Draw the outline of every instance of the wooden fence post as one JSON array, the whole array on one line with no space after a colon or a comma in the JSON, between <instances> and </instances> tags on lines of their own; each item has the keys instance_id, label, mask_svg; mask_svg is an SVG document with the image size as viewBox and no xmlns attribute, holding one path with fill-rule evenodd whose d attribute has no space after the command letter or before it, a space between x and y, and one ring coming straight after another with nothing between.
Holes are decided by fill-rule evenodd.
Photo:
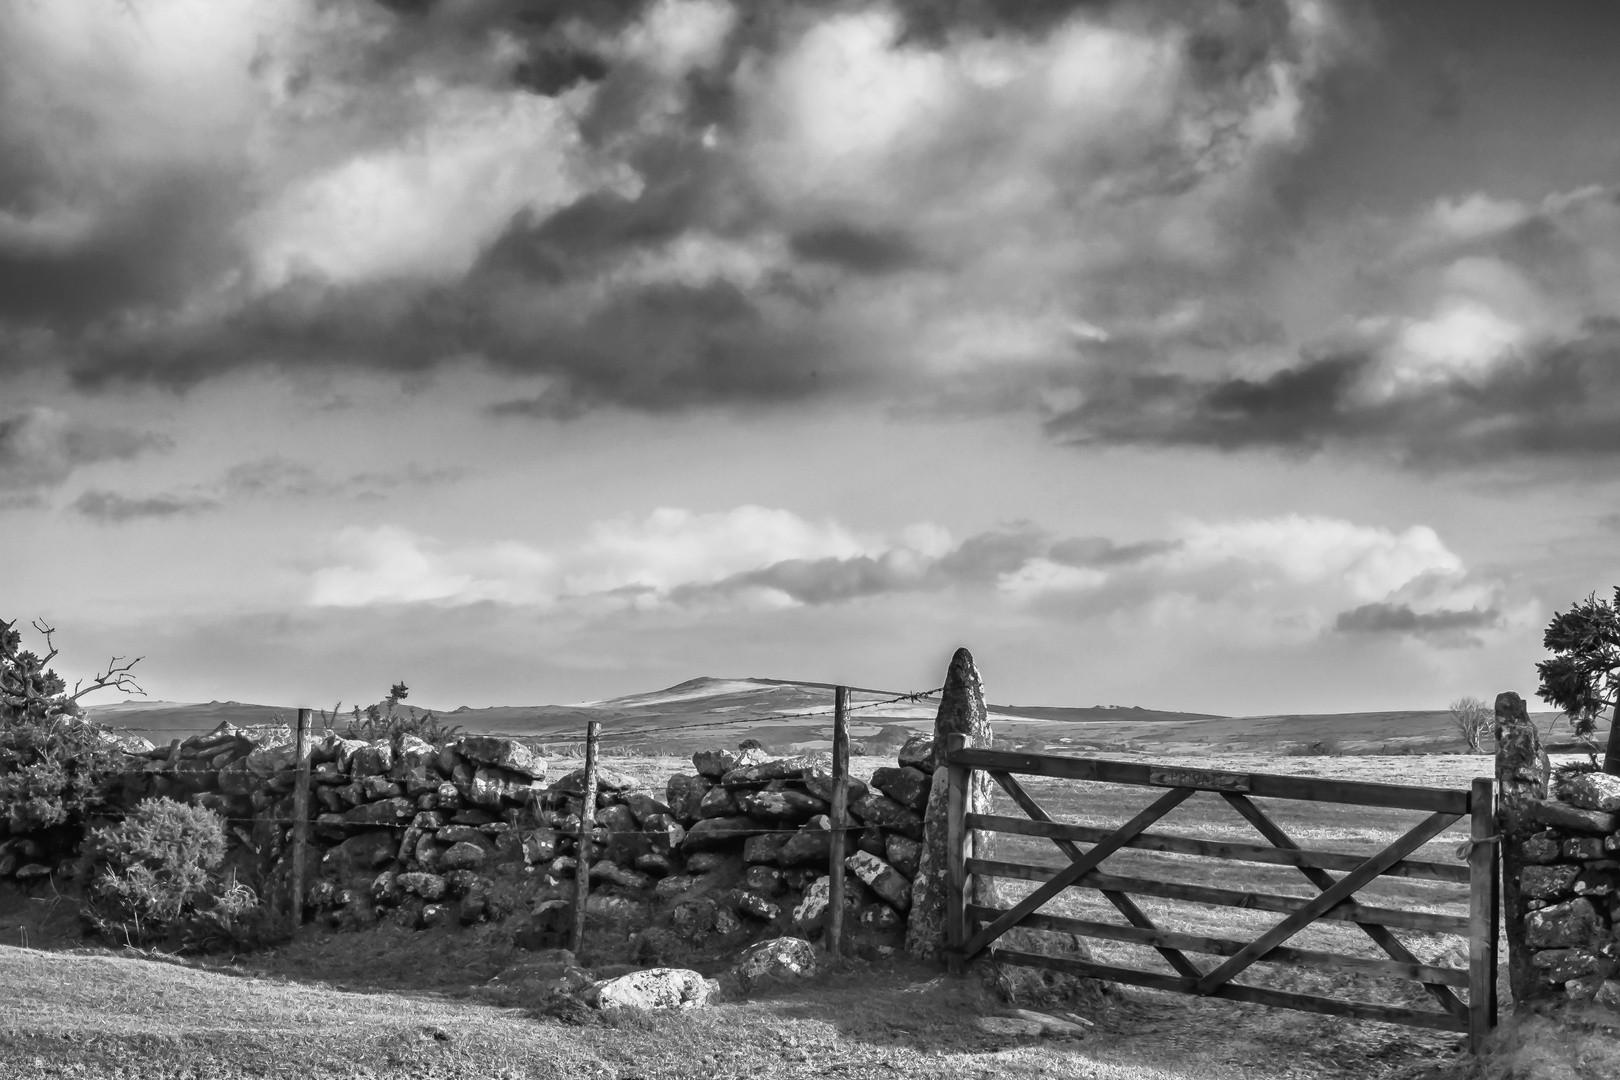
<instances>
[{"instance_id":1,"label":"wooden fence post","mask_svg":"<svg viewBox=\"0 0 1620 1080\"><path fill-rule=\"evenodd\" d=\"M1470 1053L1478 1055L1497 1021L1497 956L1500 909L1498 888L1500 831L1496 819L1494 781L1488 778L1474 778L1470 795L1471 826L1470 873L1470 936L1469 954L1470 988L1468 1009Z\"/></svg>"},{"instance_id":2,"label":"wooden fence post","mask_svg":"<svg viewBox=\"0 0 1620 1080\"><path fill-rule=\"evenodd\" d=\"M840 955L845 893L845 839L848 822L847 801L849 743L847 721L848 688L841 685L835 688L832 752L833 794L831 809L831 833L829 849L829 909L825 940L828 951L835 956Z\"/></svg>"},{"instance_id":3,"label":"wooden fence post","mask_svg":"<svg viewBox=\"0 0 1620 1080\"><path fill-rule=\"evenodd\" d=\"M312 716L312 709L298 709L295 737L295 778L292 828L291 925L294 932L302 925L304 896L304 875L311 772L309 736Z\"/></svg>"},{"instance_id":4,"label":"wooden fence post","mask_svg":"<svg viewBox=\"0 0 1620 1080\"><path fill-rule=\"evenodd\" d=\"M580 814L580 830L577 843L577 863L575 873L574 922L571 948L577 959L581 956L585 938L586 912L589 889L589 881L597 788L597 754L601 725L600 721L593 720L588 722L586 745L584 788Z\"/></svg>"},{"instance_id":5,"label":"wooden fence post","mask_svg":"<svg viewBox=\"0 0 1620 1080\"><path fill-rule=\"evenodd\" d=\"M955 765L941 764L937 768L947 769L947 784L946 960L950 974L961 975L966 971L965 947L971 936L966 910L966 900L970 886L965 861L973 855L974 832L967 827L966 816L970 808L970 769ZM968 742L967 733L953 732L946 735L945 752L946 758L965 749Z\"/></svg>"}]
</instances>

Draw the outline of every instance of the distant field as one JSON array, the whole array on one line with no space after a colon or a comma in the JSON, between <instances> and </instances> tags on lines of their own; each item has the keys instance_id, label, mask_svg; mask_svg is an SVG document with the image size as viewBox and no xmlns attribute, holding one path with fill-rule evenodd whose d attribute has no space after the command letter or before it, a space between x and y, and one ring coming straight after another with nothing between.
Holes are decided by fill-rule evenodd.
<instances>
[{"instance_id":1,"label":"distant field","mask_svg":"<svg viewBox=\"0 0 1620 1080\"><path fill-rule=\"evenodd\" d=\"M1066 707L990 705L990 719L998 744L1055 752L1150 751L1159 754L1267 751L1315 756L1341 754L1454 753L1465 749L1444 710L1278 715L1234 717L1111 706ZM771 748L805 750L831 745L832 689L822 684L760 679L702 679L650 693L569 705L462 708L436 713L440 721L474 733L502 734L562 746L582 741L589 721L601 720L606 747L676 754L755 739ZM159 744L210 730L222 722L240 726L291 722L296 709L232 702L197 704L136 701L91 708L91 717ZM892 701L898 695L877 689L851 692L851 738L894 744L908 732L931 730L938 699ZM1554 713L1537 713L1537 724L1568 741L1568 728ZM400 709L416 714L426 711L406 705ZM335 723L338 731L347 725L346 715Z\"/></svg>"}]
</instances>

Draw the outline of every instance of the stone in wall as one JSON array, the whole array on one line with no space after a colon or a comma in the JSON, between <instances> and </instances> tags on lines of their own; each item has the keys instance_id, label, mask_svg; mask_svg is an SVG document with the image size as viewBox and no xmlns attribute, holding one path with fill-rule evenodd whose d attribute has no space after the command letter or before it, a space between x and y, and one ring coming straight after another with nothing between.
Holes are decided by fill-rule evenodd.
<instances>
[{"instance_id":1,"label":"stone in wall","mask_svg":"<svg viewBox=\"0 0 1620 1080\"><path fill-rule=\"evenodd\" d=\"M926 805L931 787L931 776L918 769L909 767L880 768L873 771L872 785L896 802L914 811L922 811Z\"/></svg>"},{"instance_id":2,"label":"stone in wall","mask_svg":"<svg viewBox=\"0 0 1620 1080\"><path fill-rule=\"evenodd\" d=\"M1605 924L1590 901L1580 898L1531 912L1525 919L1526 944L1535 949L1582 947L1593 943L1606 932Z\"/></svg>"},{"instance_id":3,"label":"stone in wall","mask_svg":"<svg viewBox=\"0 0 1620 1080\"><path fill-rule=\"evenodd\" d=\"M865 852L858 852L846 859L846 864L862 882L892 907L899 911L905 911L910 908L912 900L912 884L887 863Z\"/></svg>"},{"instance_id":4,"label":"stone in wall","mask_svg":"<svg viewBox=\"0 0 1620 1080\"><path fill-rule=\"evenodd\" d=\"M684 824L688 824L701 817L700 808L703 797L713 785L711 781L700 776L677 774L669 778L666 789L666 802L669 806L671 815Z\"/></svg>"},{"instance_id":5,"label":"stone in wall","mask_svg":"<svg viewBox=\"0 0 1620 1080\"><path fill-rule=\"evenodd\" d=\"M874 790L850 808L864 824L879 826L921 841L924 835L923 818L919 813Z\"/></svg>"},{"instance_id":6,"label":"stone in wall","mask_svg":"<svg viewBox=\"0 0 1620 1080\"><path fill-rule=\"evenodd\" d=\"M544 780L547 774L547 762L526 745L510 739L490 736L465 736L454 744L455 751L465 759L484 765L495 766L532 780Z\"/></svg>"},{"instance_id":7,"label":"stone in wall","mask_svg":"<svg viewBox=\"0 0 1620 1080\"><path fill-rule=\"evenodd\" d=\"M1591 772L1576 775L1566 784L1564 800L1576 808L1613 814L1620 811L1620 777L1603 773Z\"/></svg>"}]
</instances>

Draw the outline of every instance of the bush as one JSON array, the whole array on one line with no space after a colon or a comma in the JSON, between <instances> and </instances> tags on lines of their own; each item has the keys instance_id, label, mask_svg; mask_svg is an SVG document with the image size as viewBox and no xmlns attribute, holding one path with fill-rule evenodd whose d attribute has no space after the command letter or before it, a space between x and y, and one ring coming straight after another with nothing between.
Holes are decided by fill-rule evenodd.
<instances>
[{"instance_id":1,"label":"bush","mask_svg":"<svg viewBox=\"0 0 1620 1080\"><path fill-rule=\"evenodd\" d=\"M396 741L403 735L414 736L437 746L442 746L463 734L460 725L444 725L431 710L419 713L410 708L400 711L399 703L408 697L408 687L402 682L393 685L384 703L368 706L363 710L357 706L353 709L344 737L372 742L385 740ZM336 717L337 710L335 706L331 716Z\"/></svg>"},{"instance_id":2,"label":"bush","mask_svg":"<svg viewBox=\"0 0 1620 1080\"><path fill-rule=\"evenodd\" d=\"M12 835L36 832L58 826L80 826L88 815L103 808L112 783L121 771L124 756L105 728L79 717L78 699L96 690L112 688L141 692L128 673L138 660L122 664L116 656L105 673L96 675L88 687L77 686L70 695L63 680L47 665L58 654L51 639L55 629L37 621L33 628L45 638L47 652L42 656L23 648L15 621L0 620L0 810Z\"/></svg>"},{"instance_id":3,"label":"bush","mask_svg":"<svg viewBox=\"0 0 1620 1080\"><path fill-rule=\"evenodd\" d=\"M199 912L225 904L224 915L238 914L258 905L256 897L233 879L222 889L213 874L224 859L226 846L225 823L215 811L162 798L144 799L130 816L119 824L90 830L84 847L97 868L86 892L88 918L102 932L124 937L127 942L161 940L181 929Z\"/></svg>"}]
</instances>

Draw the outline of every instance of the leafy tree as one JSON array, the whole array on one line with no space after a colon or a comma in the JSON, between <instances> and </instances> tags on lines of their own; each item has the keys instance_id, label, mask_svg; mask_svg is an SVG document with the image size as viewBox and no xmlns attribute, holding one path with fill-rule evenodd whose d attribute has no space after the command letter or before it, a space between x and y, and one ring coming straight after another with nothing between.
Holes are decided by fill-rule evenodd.
<instances>
[{"instance_id":1,"label":"leafy tree","mask_svg":"<svg viewBox=\"0 0 1620 1080\"><path fill-rule=\"evenodd\" d=\"M1473 696L1465 696L1450 702L1449 709L1455 727L1473 753L1481 753L1481 740L1491 734L1494 724L1494 710L1481 699Z\"/></svg>"},{"instance_id":2,"label":"leafy tree","mask_svg":"<svg viewBox=\"0 0 1620 1080\"><path fill-rule=\"evenodd\" d=\"M1577 736L1588 740L1595 734L1597 718L1609 709L1611 721L1603 772L1620 776L1620 724L1613 723L1614 709L1620 697L1620 587L1616 587L1613 601L1596 599L1595 593L1573 605L1569 611L1556 613L1544 632L1544 646L1555 655L1537 665L1540 682L1537 695L1566 713Z\"/></svg>"}]
</instances>

